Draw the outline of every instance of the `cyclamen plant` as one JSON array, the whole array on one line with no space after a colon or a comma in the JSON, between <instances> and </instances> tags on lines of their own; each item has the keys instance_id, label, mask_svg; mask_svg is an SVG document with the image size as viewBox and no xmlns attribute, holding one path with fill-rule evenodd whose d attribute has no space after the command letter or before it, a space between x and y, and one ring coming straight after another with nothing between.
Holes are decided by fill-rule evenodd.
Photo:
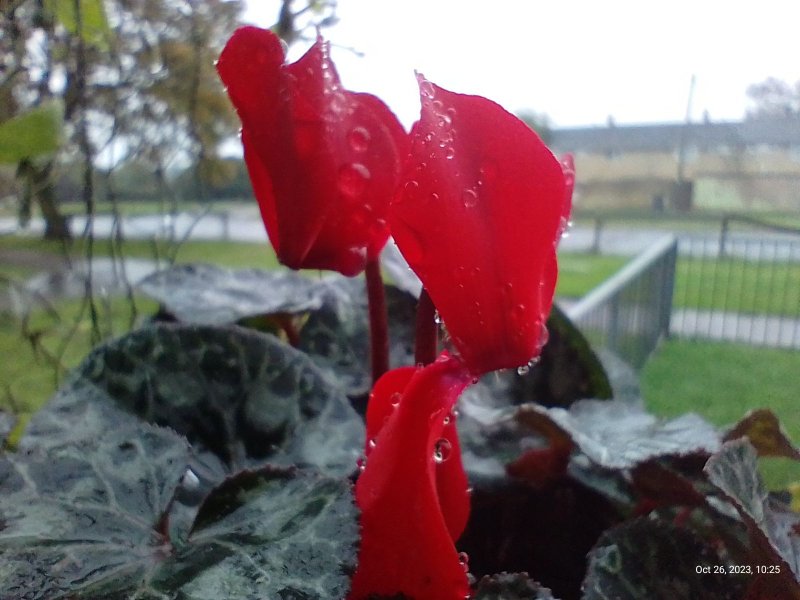
<instances>
[{"instance_id":1,"label":"cyclamen plant","mask_svg":"<svg viewBox=\"0 0 800 600\"><path fill-rule=\"evenodd\" d=\"M664 422L646 412L632 372L615 356L594 349L552 301L557 275L556 247L568 220L575 176L571 156L559 161L525 124L488 99L449 92L418 75L422 115L408 134L379 98L344 90L321 39L296 63L286 64L280 41L269 31L248 27L233 34L217 66L241 119L245 158L263 220L279 260L290 268L336 271L312 278L286 270L229 269L203 264L176 265L142 280L137 290L160 302L159 313L141 327L93 349L13 443L8 441L9 414L0 417L0 600L20 600L555 600L800 600L800 517L784 496L768 494L758 476L758 456L800 460L800 449L785 436L774 413L757 409L723 432L692 413ZM384 247L391 235L405 258L400 270ZM392 267L394 285L383 281L381 265Z\"/></svg>"},{"instance_id":2,"label":"cyclamen plant","mask_svg":"<svg viewBox=\"0 0 800 600\"><path fill-rule=\"evenodd\" d=\"M219 59L217 68L241 119L245 158L267 231L280 261L291 268L331 269L352 276L367 268L372 334L373 375L377 378L385 369L386 328L378 256L390 234L424 286L417 330L417 367L401 368L378 378L368 404L366 462L354 489L361 514L361 545L350 600L401 593L419 600L460 600L469 596L468 566L454 544L468 523L469 493L460 455L454 407L460 393L475 378L498 369L525 367L536 360L548 338L545 323L551 308L557 275L556 247L569 217L575 173L570 156L560 163L531 128L487 98L450 93L418 75L422 110L408 138L390 110L376 97L344 91L321 38L298 62L286 66L280 40L269 31L247 26L234 33ZM437 355L433 307L446 327L456 354Z\"/></svg>"}]
</instances>

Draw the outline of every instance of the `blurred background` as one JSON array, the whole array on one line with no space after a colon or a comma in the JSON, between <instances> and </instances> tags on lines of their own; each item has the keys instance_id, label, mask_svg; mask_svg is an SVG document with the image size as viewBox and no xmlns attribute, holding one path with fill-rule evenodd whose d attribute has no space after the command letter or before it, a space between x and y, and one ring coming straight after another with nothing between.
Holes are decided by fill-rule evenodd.
<instances>
[{"instance_id":1,"label":"blurred background","mask_svg":"<svg viewBox=\"0 0 800 600\"><path fill-rule=\"evenodd\" d=\"M489 97L528 122L557 153L575 154L577 179L573 225L561 244L558 300L594 343L616 351L637 369L647 407L665 417L694 409L721 427L736 421L751 407L772 407L794 439L800 439L797 390L800 359L800 39L796 34L800 6L778 0L749 3L675 1L668 3L574 1L570 3L353 0L286 1L158 0L2 0L0 23L0 355L0 407L23 420L47 399L65 374L97 342L129 330L158 308L135 288L141 277L174 262L209 261L228 267L276 267L251 192L237 136L238 123L214 71L214 61L233 30L244 22L272 28L287 42L289 60L297 59L320 33L332 43L332 55L346 88L380 95L409 128L419 112L414 70L449 90ZM800 472L788 460L774 459L764 466L774 488L800 482Z\"/></svg>"}]
</instances>

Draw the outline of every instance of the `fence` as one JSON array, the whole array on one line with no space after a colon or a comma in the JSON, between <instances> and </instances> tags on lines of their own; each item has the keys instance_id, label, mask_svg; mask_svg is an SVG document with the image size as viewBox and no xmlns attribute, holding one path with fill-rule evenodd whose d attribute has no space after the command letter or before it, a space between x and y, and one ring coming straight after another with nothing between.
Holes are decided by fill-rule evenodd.
<instances>
[{"instance_id":1,"label":"fence","mask_svg":"<svg viewBox=\"0 0 800 600\"><path fill-rule=\"evenodd\" d=\"M671 235L666 235L654 243L617 273L568 309L567 314L582 331L593 345L605 347L613 351L637 369L641 368L661 338L669 335L678 245L677 239Z\"/></svg>"},{"instance_id":2,"label":"fence","mask_svg":"<svg viewBox=\"0 0 800 600\"><path fill-rule=\"evenodd\" d=\"M768 224L747 217L727 217L723 222L719 237L682 235L679 240L679 257L672 321L672 332L680 337L724 340L755 345L800 349L800 230ZM767 234L755 230L770 229Z\"/></svg>"}]
</instances>

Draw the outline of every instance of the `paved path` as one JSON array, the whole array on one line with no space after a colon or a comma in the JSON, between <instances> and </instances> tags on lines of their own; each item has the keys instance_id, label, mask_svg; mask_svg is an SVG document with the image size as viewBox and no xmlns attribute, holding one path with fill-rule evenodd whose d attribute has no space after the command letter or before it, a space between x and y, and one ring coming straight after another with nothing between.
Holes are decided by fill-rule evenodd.
<instances>
[{"instance_id":1,"label":"paved path","mask_svg":"<svg viewBox=\"0 0 800 600\"><path fill-rule=\"evenodd\" d=\"M800 349L800 320L795 318L743 314L723 311L703 311L687 309L677 309L672 312L670 324L671 334L681 337L727 341L763 346L794 349Z\"/></svg>"},{"instance_id":2,"label":"paved path","mask_svg":"<svg viewBox=\"0 0 800 600\"><path fill-rule=\"evenodd\" d=\"M252 204L194 214L182 213L175 215L147 215L124 217L121 230L126 238L173 237L179 239L215 240L224 239L246 242L265 242L267 238L256 204ZM633 256L643 251L656 239L669 232L659 228L633 229L623 226L608 225L603 228L599 240L595 240L596 233L593 227L578 225L572 227L559 246L566 251L583 252L595 250L602 254ZM795 235L761 232L757 237L732 231L726 239L725 251L728 256L742 256L746 257L767 256L800 261L800 246ZM682 254L701 253L705 256L719 252L719 233L695 234L681 233L679 250ZM95 237L110 237L114 221L110 215L97 215L94 220ZM85 217L79 215L71 218L70 225L75 236L82 235L86 225ZM18 231L16 218L0 218L0 234ZM43 219L32 219L25 231L35 235L44 231Z\"/></svg>"}]
</instances>

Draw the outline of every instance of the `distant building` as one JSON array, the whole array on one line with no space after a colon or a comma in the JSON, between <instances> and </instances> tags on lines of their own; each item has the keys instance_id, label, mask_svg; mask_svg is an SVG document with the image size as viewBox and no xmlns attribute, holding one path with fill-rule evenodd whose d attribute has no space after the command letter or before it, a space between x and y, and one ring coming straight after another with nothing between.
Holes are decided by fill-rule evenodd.
<instances>
[{"instance_id":1,"label":"distant building","mask_svg":"<svg viewBox=\"0 0 800 600\"><path fill-rule=\"evenodd\" d=\"M687 210L693 207L712 210L773 209L788 211L800 209L800 118L756 119L739 122L713 122L618 125L611 122L607 126L553 129L550 145L558 153L571 152L575 153L577 176L576 204L585 208L652 208L656 210L674 208ZM680 178L683 184L675 185Z\"/></svg>"}]
</instances>

